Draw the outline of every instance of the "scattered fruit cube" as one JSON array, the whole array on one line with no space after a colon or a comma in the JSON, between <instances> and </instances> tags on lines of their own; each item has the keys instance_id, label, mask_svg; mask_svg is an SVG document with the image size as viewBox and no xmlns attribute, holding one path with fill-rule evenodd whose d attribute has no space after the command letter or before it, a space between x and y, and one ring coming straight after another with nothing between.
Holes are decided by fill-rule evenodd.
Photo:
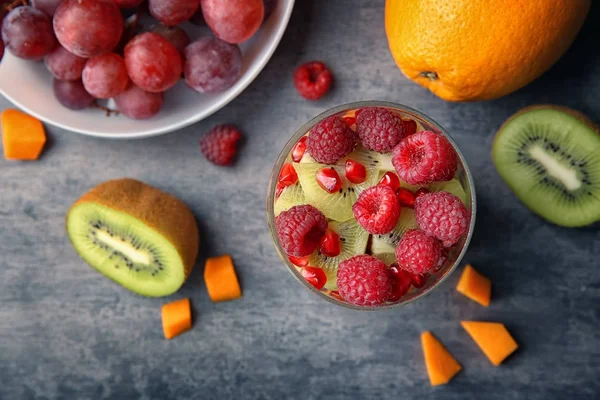
<instances>
[{"instance_id":1,"label":"scattered fruit cube","mask_svg":"<svg viewBox=\"0 0 600 400\"><path fill-rule=\"evenodd\" d=\"M500 323L467 321L460 321L463 327L492 363L493 365L498 366L511 354L518 348L518 345L512 337L504 325Z\"/></svg>"},{"instance_id":2,"label":"scattered fruit cube","mask_svg":"<svg viewBox=\"0 0 600 400\"><path fill-rule=\"evenodd\" d=\"M163 305L161 313L162 315L162 322L165 338L170 339L192 328L192 322L190 300L186 298Z\"/></svg>"},{"instance_id":3,"label":"scattered fruit cube","mask_svg":"<svg viewBox=\"0 0 600 400\"><path fill-rule=\"evenodd\" d=\"M448 383L462 368L460 364L457 361L435 337L428 331L421 334L421 341L427 370L431 385L434 386L442 385Z\"/></svg>"},{"instance_id":4,"label":"scattered fruit cube","mask_svg":"<svg viewBox=\"0 0 600 400\"><path fill-rule=\"evenodd\" d=\"M242 294L232 260L228 254L221 256L208 258L205 265L204 276L205 281L210 298L214 302L226 301L240 298Z\"/></svg>"},{"instance_id":5,"label":"scattered fruit cube","mask_svg":"<svg viewBox=\"0 0 600 400\"><path fill-rule=\"evenodd\" d=\"M1 121L3 143L5 158L9 160L35 160L39 158L46 141L46 137L43 125L38 119L15 109L8 109L3 111L0 117Z\"/></svg>"},{"instance_id":6,"label":"scattered fruit cube","mask_svg":"<svg viewBox=\"0 0 600 400\"><path fill-rule=\"evenodd\" d=\"M456 290L465 296L478 303L486 307L489 307L491 296L491 283L490 279L482 275L478 272L470 265L466 265L458 283Z\"/></svg>"}]
</instances>

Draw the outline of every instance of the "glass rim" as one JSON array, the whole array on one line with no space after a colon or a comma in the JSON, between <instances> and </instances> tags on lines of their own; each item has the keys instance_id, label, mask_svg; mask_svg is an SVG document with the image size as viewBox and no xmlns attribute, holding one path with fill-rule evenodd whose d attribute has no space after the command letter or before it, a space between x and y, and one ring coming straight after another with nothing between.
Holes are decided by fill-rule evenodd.
<instances>
[{"instance_id":1,"label":"glass rim","mask_svg":"<svg viewBox=\"0 0 600 400\"><path fill-rule=\"evenodd\" d=\"M473 235L476 217L476 197L474 181L466 160L453 138L434 120L419 111L401 104L385 101L370 100L343 104L327 110L312 118L295 132L284 146L277 158L270 178L267 194L267 220L270 233L278 255L289 272L306 288L324 300L334 305L360 311L377 311L388 310L408 304L427 295L442 284L457 268L461 262L468 248ZM289 260L276 234L274 208L276 187L279 173L289 154L299 138L309 132L312 127L325 118L347 110L373 106L384 107L394 109L404 113L413 115L422 120L434 128L450 142L456 153L464 171L470 195L470 221L467 235L460 251L451 267L447 269L445 273L430 286L416 295L406 300L380 306L360 306L337 300L317 289L305 280Z\"/></svg>"}]
</instances>

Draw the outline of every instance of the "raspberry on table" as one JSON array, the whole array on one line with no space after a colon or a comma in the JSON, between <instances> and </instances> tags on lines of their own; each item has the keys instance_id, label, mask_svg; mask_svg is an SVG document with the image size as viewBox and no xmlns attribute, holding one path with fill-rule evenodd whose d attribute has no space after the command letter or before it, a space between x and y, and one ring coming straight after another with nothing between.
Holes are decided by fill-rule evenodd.
<instances>
[{"instance_id":1,"label":"raspberry on table","mask_svg":"<svg viewBox=\"0 0 600 400\"><path fill-rule=\"evenodd\" d=\"M318 209L310 205L300 205L293 207L276 217L276 229L279 239L284 250L289 256L298 257L303 257L311 254L315 251L319 244L321 239L325 233L328 225L326 218Z\"/></svg>"},{"instance_id":2,"label":"raspberry on table","mask_svg":"<svg viewBox=\"0 0 600 400\"><path fill-rule=\"evenodd\" d=\"M352 208L354 216L358 223L368 232L372 234L386 234L392 231L398 222L401 212L401 208L395 193L393 189L385 185L377 185L364 190L359 196Z\"/></svg>"},{"instance_id":3,"label":"raspberry on table","mask_svg":"<svg viewBox=\"0 0 600 400\"><path fill-rule=\"evenodd\" d=\"M372 256L368 255L357 255L340 263L337 272L337 281L339 294L349 303L361 306L376 306L384 304L388 299L391 293L392 287L392 283L386 266L383 262Z\"/></svg>"},{"instance_id":4,"label":"raspberry on table","mask_svg":"<svg viewBox=\"0 0 600 400\"><path fill-rule=\"evenodd\" d=\"M455 151L452 146L444 136L435 133L431 131L422 131L406 137L393 149L392 163L400 179L412 185L420 185L427 184L439 181L448 181L454 178L457 167L457 156Z\"/></svg>"},{"instance_id":5,"label":"raspberry on table","mask_svg":"<svg viewBox=\"0 0 600 400\"><path fill-rule=\"evenodd\" d=\"M293 78L294 84L299 94L304 98L310 100L319 100L329 89L332 82L332 75L329 69L323 62L317 61L313 61L300 65L295 72Z\"/></svg>"},{"instance_id":6,"label":"raspberry on table","mask_svg":"<svg viewBox=\"0 0 600 400\"><path fill-rule=\"evenodd\" d=\"M333 164L353 151L356 137L354 133L343 119L338 116L331 116L316 124L311 130L308 136L307 143L307 151L312 158L319 163L328 164Z\"/></svg>"},{"instance_id":7,"label":"raspberry on table","mask_svg":"<svg viewBox=\"0 0 600 400\"><path fill-rule=\"evenodd\" d=\"M233 125L219 125L214 127L210 130L201 138L199 143L201 152L208 160L217 165L224 166L232 164L237 151L237 143L243 137L240 131Z\"/></svg>"},{"instance_id":8,"label":"raspberry on table","mask_svg":"<svg viewBox=\"0 0 600 400\"><path fill-rule=\"evenodd\" d=\"M405 137L404 126L401 119L396 115L383 107L364 107L358 114L356 125L356 131L364 147L368 149L383 153L389 152Z\"/></svg>"},{"instance_id":9,"label":"raspberry on table","mask_svg":"<svg viewBox=\"0 0 600 400\"><path fill-rule=\"evenodd\" d=\"M417 197L414 207L417 225L426 233L436 238L442 242L443 246L449 247L455 244L468 229L470 219L469 212L464 204L458 197L447 192L436 192L428 193Z\"/></svg>"},{"instance_id":10,"label":"raspberry on table","mask_svg":"<svg viewBox=\"0 0 600 400\"><path fill-rule=\"evenodd\" d=\"M400 268L411 273L416 275L428 272L437 266L440 260L441 254L441 245L437 239L428 235L420 230L414 229L406 232L402 237L396 249L396 257Z\"/></svg>"}]
</instances>

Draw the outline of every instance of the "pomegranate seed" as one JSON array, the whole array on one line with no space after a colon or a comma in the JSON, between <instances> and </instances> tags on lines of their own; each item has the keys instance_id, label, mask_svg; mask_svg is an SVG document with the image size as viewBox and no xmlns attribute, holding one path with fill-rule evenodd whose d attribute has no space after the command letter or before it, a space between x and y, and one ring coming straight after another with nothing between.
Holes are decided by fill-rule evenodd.
<instances>
[{"instance_id":1,"label":"pomegranate seed","mask_svg":"<svg viewBox=\"0 0 600 400\"><path fill-rule=\"evenodd\" d=\"M299 267L304 267L308 266L310 256L300 257L296 257L289 255L288 254L288 258L291 263Z\"/></svg>"},{"instance_id":2,"label":"pomegranate seed","mask_svg":"<svg viewBox=\"0 0 600 400\"><path fill-rule=\"evenodd\" d=\"M410 273L400 268L399 268L398 264L392 264L388 270L392 278L392 290L388 301L395 302L399 300L403 296L407 293L412 283L412 278Z\"/></svg>"},{"instance_id":3,"label":"pomegranate seed","mask_svg":"<svg viewBox=\"0 0 600 400\"><path fill-rule=\"evenodd\" d=\"M415 121L411 119L407 120L402 120L403 130L404 128L405 137L413 134L416 133L417 129L417 125L416 121Z\"/></svg>"},{"instance_id":4,"label":"pomegranate seed","mask_svg":"<svg viewBox=\"0 0 600 400\"><path fill-rule=\"evenodd\" d=\"M298 176L292 164L293 163L285 163L282 167L278 179L279 183L285 186L290 186L294 184L298 181Z\"/></svg>"},{"instance_id":5,"label":"pomegranate seed","mask_svg":"<svg viewBox=\"0 0 600 400\"><path fill-rule=\"evenodd\" d=\"M327 282L327 278L325 272L321 268L313 267L303 267L301 270L301 274L306 281L308 282L318 290L321 290Z\"/></svg>"},{"instance_id":6,"label":"pomegranate seed","mask_svg":"<svg viewBox=\"0 0 600 400\"><path fill-rule=\"evenodd\" d=\"M391 188L395 191L400 187L400 181L398 177L395 173L391 172L386 172L382 178L379 183L390 187Z\"/></svg>"},{"instance_id":7,"label":"pomegranate seed","mask_svg":"<svg viewBox=\"0 0 600 400\"><path fill-rule=\"evenodd\" d=\"M299 139L297 143L294 146L291 153L292 155L292 160L297 163L300 162L303 157L306 150L306 142L308 138L307 136L303 136L303 137Z\"/></svg>"},{"instance_id":8,"label":"pomegranate seed","mask_svg":"<svg viewBox=\"0 0 600 400\"><path fill-rule=\"evenodd\" d=\"M329 193L333 193L338 192L341 188L341 179L339 175L336 170L332 167L325 167L318 170L315 177L318 184L322 189Z\"/></svg>"},{"instance_id":9,"label":"pomegranate seed","mask_svg":"<svg viewBox=\"0 0 600 400\"><path fill-rule=\"evenodd\" d=\"M420 196L421 195L426 194L431 192L426 188L423 187L423 188L418 189L416 193L415 198Z\"/></svg>"},{"instance_id":10,"label":"pomegranate seed","mask_svg":"<svg viewBox=\"0 0 600 400\"><path fill-rule=\"evenodd\" d=\"M345 174L347 179L354 184L358 184L362 183L366 180L366 176L367 172L365 166L355 161L351 160L347 160L345 164Z\"/></svg>"},{"instance_id":11,"label":"pomegranate seed","mask_svg":"<svg viewBox=\"0 0 600 400\"><path fill-rule=\"evenodd\" d=\"M276 199L278 199L282 193L286 186L285 186L278 182L276 186Z\"/></svg>"},{"instance_id":12,"label":"pomegranate seed","mask_svg":"<svg viewBox=\"0 0 600 400\"><path fill-rule=\"evenodd\" d=\"M353 117L347 116L342 118L348 125L349 126L351 127L356 124L356 117Z\"/></svg>"},{"instance_id":13,"label":"pomegranate seed","mask_svg":"<svg viewBox=\"0 0 600 400\"><path fill-rule=\"evenodd\" d=\"M401 206L413 208L415 199L416 197L414 193L407 189L403 188L399 188L397 192L396 191L396 195Z\"/></svg>"},{"instance_id":14,"label":"pomegranate seed","mask_svg":"<svg viewBox=\"0 0 600 400\"><path fill-rule=\"evenodd\" d=\"M412 280L412 285L416 288L422 288L425 284L427 280L427 275L425 274L413 274L411 278Z\"/></svg>"},{"instance_id":15,"label":"pomegranate seed","mask_svg":"<svg viewBox=\"0 0 600 400\"><path fill-rule=\"evenodd\" d=\"M339 255L341 251L341 247L339 235L335 231L328 229L325 234L320 241L320 253L328 257L335 257Z\"/></svg>"}]
</instances>

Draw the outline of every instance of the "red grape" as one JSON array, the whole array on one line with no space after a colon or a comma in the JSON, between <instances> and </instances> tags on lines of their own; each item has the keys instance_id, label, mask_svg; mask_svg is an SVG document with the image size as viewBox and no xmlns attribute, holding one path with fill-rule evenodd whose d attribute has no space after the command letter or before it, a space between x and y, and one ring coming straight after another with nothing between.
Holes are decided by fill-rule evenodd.
<instances>
[{"instance_id":1,"label":"red grape","mask_svg":"<svg viewBox=\"0 0 600 400\"><path fill-rule=\"evenodd\" d=\"M184 65L184 74L186 83L195 90L201 93L214 93L222 91L230 87L236 82L240 75L242 63L242 56L241 51L237 45L228 43L213 37L204 37L192 43L185 48L184 53L185 64Z\"/></svg>"},{"instance_id":2,"label":"red grape","mask_svg":"<svg viewBox=\"0 0 600 400\"><path fill-rule=\"evenodd\" d=\"M216 36L225 41L231 43L240 43L246 41L258 30L262 23L264 15L264 7L263 0L201 0L201 6L206 22Z\"/></svg>"},{"instance_id":3,"label":"red grape","mask_svg":"<svg viewBox=\"0 0 600 400\"><path fill-rule=\"evenodd\" d=\"M167 39L170 43L174 45L179 52L183 52L184 49L190 42L189 36L187 34L183 29L177 26L168 26L161 24L157 24L152 27L149 31L159 35Z\"/></svg>"},{"instance_id":4,"label":"red grape","mask_svg":"<svg viewBox=\"0 0 600 400\"><path fill-rule=\"evenodd\" d=\"M163 93L153 93L145 91L132 84L123 92L114 98L115 102L120 112L129 117L135 119L146 119L155 115L159 112L163 102Z\"/></svg>"},{"instance_id":5,"label":"red grape","mask_svg":"<svg viewBox=\"0 0 600 400\"><path fill-rule=\"evenodd\" d=\"M52 51L56 43L50 19L45 13L32 7L26 6L22 6L14 9L8 13L3 22L2 27L2 39L7 49L16 56L25 59L36 60L41 58Z\"/></svg>"},{"instance_id":6,"label":"red grape","mask_svg":"<svg viewBox=\"0 0 600 400\"><path fill-rule=\"evenodd\" d=\"M59 44L52 52L45 56L44 61L47 68L56 79L63 80L73 80L80 79L87 59L74 55Z\"/></svg>"},{"instance_id":7,"label":"red grape","mask_svg":"<svg viewBox=\"0 0 600 400\"><path fill-rule=\"evenodd\" d=\"M59 42L70 52L81 57L90 57L112 51L118 44L123 31L123 19L119 10L115 3L109 0L62 0L55 13L53 23L55 32Z\"/></svg>"},{"instance_id":8,"label":"red grape","mask_svg":"<svg viewBox=\"0 0 600 400\"><path fill-rule=\"evenodd\" d=\"M111 98L123 92L127 86L129 79L123 58L119 55L114 53L107 53L105 54L93 57L88 60L83 71L82 80L86 91L96 98L105 99Z\"/></svg>"},{"instance_id":9,"label":"red grape","mask_svg":"<svg viewBox=\"0 0 600 400\"><path fill-rule=\"evenodd\" d=\"M113 0L116 5L120 8L125 8L125 9L129 8L133 8L138 6L145 0Z\"/></svg>"},{"instance_id":10,"label":"red grape","mask_svg":"<svg viewBox=\"0 0 600 400\"><path fill-rule=\"evenodd\" d=\"M79 110L87 108L94 102L94 98L86 91L81 80L65 81L54 79L53 84L53 91L56 98L64 107L74 110Z\"/></svg>"},{"instance_id":11,"label":"red grape","mask_svg":"<svg viewBox=\"0 0 600 400\"><path fill-rule=\"evenodd\" d=\"M180 53L177 50L170 42L158 34L150 32L146 32L136 36L125 46L125 62L128 74L131 79L137 86L146 91L151 92L161 92L166 90L175 85L180 78L182 73L182 62Z\"/></svg>"},{"instance_id":12,"label":"red grape","mask_svg":"<svg viewBox=\"0 0 600 400\"><path fill-rule=\"evenodd\" d=\"M62 0L31 0L30 2L32 7L33 7L44 12L49 16L52 17L54 14L56 9Z\"/></svg>"},{"instance_id":13,"label":"red grape","mask_svg":"<svg viewBox=\"0 0 600 400\"><path fill-rule=\"evenodd\" d=\"M149 10L152 16L160 22L167 25L177 25L190 19L199 8L199 0L148 0Z\"/></svg>"}]
</instances>

